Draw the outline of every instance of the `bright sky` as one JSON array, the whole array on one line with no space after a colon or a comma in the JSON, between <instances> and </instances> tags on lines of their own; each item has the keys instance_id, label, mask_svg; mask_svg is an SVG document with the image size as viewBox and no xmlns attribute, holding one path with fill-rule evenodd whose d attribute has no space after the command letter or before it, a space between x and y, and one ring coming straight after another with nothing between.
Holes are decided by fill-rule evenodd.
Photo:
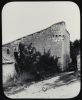
<instances>
[{"instance_id":1,"label":"bright sky","mask_svg":"<svg viewBox=\"0 0 82 100\"><path fill-rule=\"evenodd\" d=\"M33 33L39 31L48 27L53 24L57 23L58 22L65 21L66 23L66 29L69 31L70 35L70 40L73 41L76 39L80 39L80 11L78 6L76 6L78 5L72 2L66 2L68 1L59 2L55 1L53 2L11 2L4 5L2 12L2 44L4 44L12 41L19 38Z\"/></svg>"}]
</instances>

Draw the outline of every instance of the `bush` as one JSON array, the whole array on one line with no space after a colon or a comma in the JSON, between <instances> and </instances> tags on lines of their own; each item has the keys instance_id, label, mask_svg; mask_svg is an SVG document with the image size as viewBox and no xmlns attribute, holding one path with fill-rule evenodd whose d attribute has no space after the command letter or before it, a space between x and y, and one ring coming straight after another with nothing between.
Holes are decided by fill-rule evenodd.
<instances>
[{"instance_id":1,"label":"bush","mask_svg":"<svg viewBox=\"0 0 82 100\"><path fill-rule=\"evenodd\" d=\"M71 66L74 71L78 70L77 69L77 55L79 54L80 50L80 40L75 40L74 42L70 42L70 56L72 60L72 63L69 65L71 65L70 68Z\"/></svg>"},{"instance_id":2,"label":"bush","mask_svg":"<svg viewBox=\"0 0 82 100\"><path fill-rule=\"evenodd\" d=\"M25 44L20 43L19 46L19 52L14 52L15 60L16 60L15 67L18 74L20 74L24 72L28 72L32 70L33 70L34 67L38 60L38 55L41 55L37 52L36 52L35 48L31 46L33 45L31 43L26 49L24 45Z\"/></svg>"},{"instance_id":3,"label":"bush","mask_svg":"<svg viewBox=\"0 0 82 100\"><path fill-rule=\"evenodd\" d=\"M40 59L38 63L37 64L38 68L37 66L38 69L37 69L41 75L42 76L44 76L54 74L60 72L60 69L58 65L57 67L58 60L57 56L54 60L54 57L50 55L50 50L47 52L44 51L44 54L40 56Z\"/></svg>"},{"instance_id":4,"label":"bush","mask_svg":"<svg viewBox=\"0 0 82 100\"><path fill-rule=\"evenodd\" d=\"M70 62L66 71L69 71L67 72L72 71L77 71L77 65L76 65L71 62L71 64Z\"/></svg>"},{"instance_id":5,"label":"bush","mask_svg":"<svg viewBox=\"0 0 82 100\"><path fill-rule=\"evenodd\" d=\"M17 73L19 76L24 73L28 73L28 72L34 76L34 80L38 81L39 80L43 79L43 78L53 74L61 72L60 71L59 65L58 67L57 65L58 61L58 57L57 56L54 60L54 57L50 55L50 50L47 52L46 53L44 49L44 53L42 56L40 52L37 52L35 48L31 46L33 45L31 44L27 47L23 46L25 45L21 43L19 45L19 52L16 52L15 50L14 54L16 62L15 64L15 68L17 72Z\"/></svg>"}]
</instances>

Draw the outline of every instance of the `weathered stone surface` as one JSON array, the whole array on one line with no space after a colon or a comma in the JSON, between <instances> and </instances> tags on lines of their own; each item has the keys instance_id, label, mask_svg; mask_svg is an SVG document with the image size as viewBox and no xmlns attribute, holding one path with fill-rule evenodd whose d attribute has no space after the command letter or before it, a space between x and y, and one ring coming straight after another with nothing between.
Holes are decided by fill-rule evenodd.
<instances>
[{"instance_id":1,"label":"weathered stone surface","mask_svg":"<svg viewBox=\"0 0 82 100\"><path fill-rule=\"evenodd\" d=\"M70 35L66 29L65 24L66 23L62 21L62 22L57 23L45 29L40 31L27 36L14 41L10 43L6 44L2 46L2 54L4 58L10 59L14 60L14 49L16 48L18 50L19 41L20 42L24 43L25 46L28 46L31 42L32 44L32 46L36 48L36 50L42 53L43 55L44 51L44 48L46 52L47 51L50 49L51 53L52 56L53 54L54 58L56 57L60 57L59 62L60 66L61 64L61 69L64 70L68 64L70 60ZM9 50L9 54L7 54L7 50Z\"/></svg>"}]
</instances>

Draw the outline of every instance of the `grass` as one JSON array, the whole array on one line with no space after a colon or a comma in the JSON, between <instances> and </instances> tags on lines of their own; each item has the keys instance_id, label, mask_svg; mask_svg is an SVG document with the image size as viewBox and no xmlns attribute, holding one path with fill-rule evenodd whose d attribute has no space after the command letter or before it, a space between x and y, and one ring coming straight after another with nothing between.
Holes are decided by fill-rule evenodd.
<instances>
[{"instance_id":1,"label":"grass","mask_svg":"<svg viewBox=\"0 0 82 100\"><path fill-rule=\"evenodd\" d=\"M10 79L5 84L3 84L3 89L5 92L8 92L11 91L13 89L13 92L14 90L18 89L18 88L21 89L24 86L25 87L25 86L28 86L33 82L31 82L32 78L34 77L29 74L27 75L26 73L21 74L20 76L19 75L15 75L13 77L10 74L8 78ZM31 78L30 78L31 77ZM19 87L20 87L20 88Z\"/></svg>"},{"instance_id":2,"label":"grass","mask_svg":"<svg viewBox=\"0 0 82 100\"><path fill-rule=\"evenodd\" d=\"M19 76L17 75L14 75L12 78L10 74L9 79L6 83L7 84L3 84L3 88L5 93L8 94L14 94L23 90L29 86L35 83L35 81L33 81L33 75L32 77L29 73L27 76L27 73L24 73ZM53 77L60 76L58 80L55 81L55 83L48 85L50 84L45 84L47 85L51 88L52 87L58 87L64 85L66 85L67 83L67 85L75 81L79 78L77 75L77 73L71 72L72 73L68 72L63 72L65 73L55 74L52 76L52 75L49 77L47 77L43 80L49 79ZM42 89L45 90L45 89L46 88Z\"/></svg>"}]
</instances>

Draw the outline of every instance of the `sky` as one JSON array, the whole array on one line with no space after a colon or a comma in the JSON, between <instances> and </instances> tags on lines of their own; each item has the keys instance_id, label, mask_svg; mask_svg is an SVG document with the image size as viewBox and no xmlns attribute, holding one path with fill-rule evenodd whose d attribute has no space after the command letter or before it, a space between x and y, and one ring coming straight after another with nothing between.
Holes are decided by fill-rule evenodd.
<instances>
[{"instance_id":1,"label":"sky","mask_svg":"<svg viewBox=\"0 0 82 100\"><path fill-rule=\"evenodd\" d=\"M2 10L2 44L5 44L27 35L37 32L50 26L58 22L65 21L66 25L66 28L70 34L70 40L73 41L77 39L80 39L80 11L78 5L73 2L61 1L63 2L52 1L54 2L10 2L4 5L3 9Z\"/></svg>"}]
</instances>

